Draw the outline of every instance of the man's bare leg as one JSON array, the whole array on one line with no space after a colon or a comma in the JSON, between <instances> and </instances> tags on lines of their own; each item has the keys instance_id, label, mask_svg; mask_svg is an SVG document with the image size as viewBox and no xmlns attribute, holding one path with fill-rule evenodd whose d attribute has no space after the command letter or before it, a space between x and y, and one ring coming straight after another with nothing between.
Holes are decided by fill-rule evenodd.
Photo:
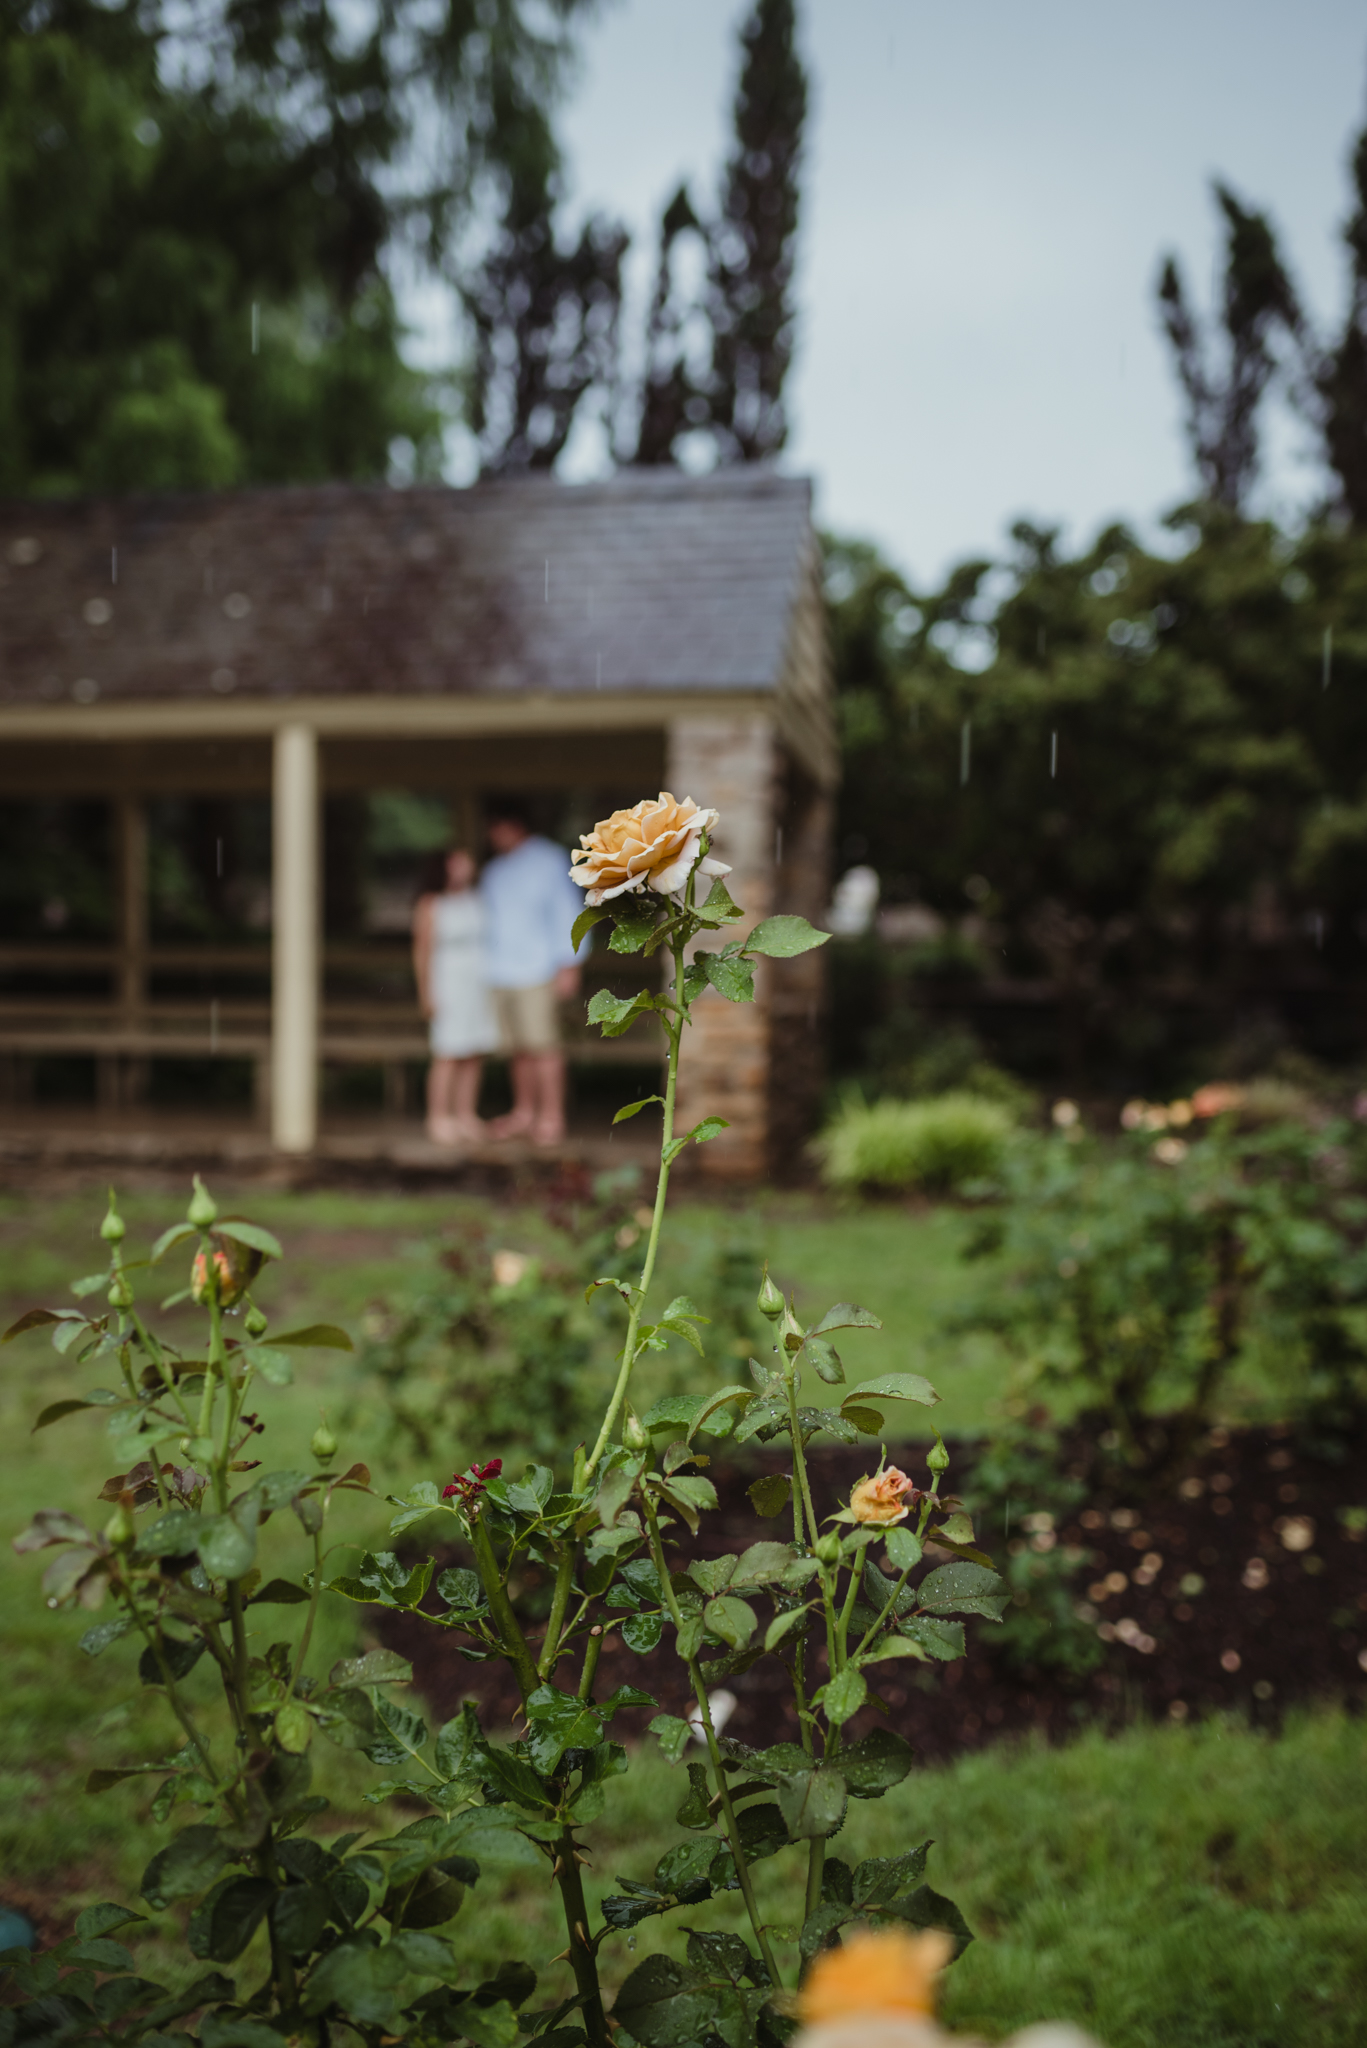
<instances>
[{"instance_id":1,"label":"man's bare leg","mask_svg":"<svg viewBox=\"0 0 1367 2048\"><path fill-rule=\"evenodd\" d=\"M448 1058L433 1058L429 1066L427 1080L427 1112L426 1127L429 1138L435 1143L446 1144L452 1141L452 1112L451 1091L455 1062Z\"/></svg>"},{"instance_id":2,"label":"man's bare leg","mask_svg":"<svg viewBox=\"0 0 1367 2048\"><path fill-rule=\"evenodd\" d=\"M478 1116L478 1099L483 1063L479 1056L454 1059L451 1101L453 1133L459 1140L479 1140L484 1134L484 1127Z\"/></svg>"},{"instance_id":3,"label":"man's bare leg","mask_svg":"<svg viewBox=\"0 0 1367 2048\"><path fill-rule=\"evenodd\" d=\"M544 1056L530 1053L518 1053L513 1056L510 1065L514 1099L512 1110L506 1115L494 1120L486 1127L489 1136L501 1139L529 1135L537 1123L540 1098L538 1062Z\"/></svg>"}]
</instances>

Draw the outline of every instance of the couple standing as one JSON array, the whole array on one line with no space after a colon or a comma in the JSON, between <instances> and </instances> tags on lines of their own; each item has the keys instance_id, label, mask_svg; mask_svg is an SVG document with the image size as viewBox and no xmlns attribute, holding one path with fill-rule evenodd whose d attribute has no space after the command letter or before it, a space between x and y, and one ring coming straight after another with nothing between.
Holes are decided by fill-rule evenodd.
<instances>
[{"instance_id":1,"label":"couple standing","mask_svg":"<svg viewBox=\"0 0 1367 2048\"><path fill-rule=\"evenodd\" d=\"M427 1107L427 1134L440 1145L525 1136L540 1145L556 1145L564 1136L565 1062L560 1043L558 1004L576 994L580 980L569 933L585 899L568 877L569 857L558 845L532 832L526 808L514 800L498 800L487 812L487 839L492 854L481 874L469 850L456 846L442 857L442 873L417 902L414 923L414 963L420 1003L431 1027ZM514 1100L511 1113L485 1125L477 1109L484 1056L496 1051L510 1059Z\"/></svg>"}]
</instances>

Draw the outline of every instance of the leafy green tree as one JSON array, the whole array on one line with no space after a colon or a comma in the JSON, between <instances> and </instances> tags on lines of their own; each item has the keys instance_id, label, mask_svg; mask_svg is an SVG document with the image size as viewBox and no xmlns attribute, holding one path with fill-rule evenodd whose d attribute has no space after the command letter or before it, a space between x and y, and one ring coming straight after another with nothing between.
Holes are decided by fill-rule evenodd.
<instances>
[{"instance_id":1,"label":"leafy green tree","mask_svg":"<svg viewBox=\"0 0 1367 2048\"><path fill-rule=\"evenodd\" d=\"M395 260L451 269L475 199L523 150L517 110L551 105L567 48L565 25L585 0L556 0L543 27L521 0L420 10L408 0L343 9L318 0L202 0L188 16L165 0L7 0L0 15L0 487L19 493L384 476L396 437L412 441L416 470L435 470L446 393L404 366L389 267Z\"/></svg>"},{"instance_id":2,"label":"leafy green tree","mask_svg":"<svg viewBox=\"0 0 1367 2048\"><path fill-rule=\"evenodd\" d=\"M1181 1059L1181 1041L1209 1046L1240 1012L1314 1015L1322 1051L1356 1050L1346 993L1362 971L1362 906L1367 900L1367 545L1359 534L1316 527L1294 544L1273 529L1207 508L1180 515L1189 546L1175 561L1146 552L1122 527L1108 530L1079 558L1059 558L1053 536L1021 524L1011 563L964 565L938 593L919 597L868 548L832 545L827 558L845 768L841 807L842 857L869 861L882 875L885 900L923 900L960 935L956 950L927 947L911 967L1041 984L1056 1002L1059 1030L1047 1063L1073 1077L1134 1086L1152 1063Z\"/></svg>"}]
</instances>

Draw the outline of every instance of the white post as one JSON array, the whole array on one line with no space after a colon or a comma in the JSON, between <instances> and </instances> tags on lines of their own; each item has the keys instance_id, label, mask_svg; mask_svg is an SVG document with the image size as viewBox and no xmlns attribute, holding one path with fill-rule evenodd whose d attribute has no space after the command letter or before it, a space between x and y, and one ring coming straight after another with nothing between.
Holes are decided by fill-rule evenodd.
<instances>
[{"instance_id":1,"label":"white post","mask_svg":"<svg viewBox=\"0 0 1367 2048\"><path fill-rule=\"evenodd\" d=\"M317 1125L319 937L319 825L317 736L312 726L294 722L278 729L274 744L272 836L272 1070L271 1115L273 1143L284 1152L305 1153L314 1147Z\"/></svg>"}]
</instances>

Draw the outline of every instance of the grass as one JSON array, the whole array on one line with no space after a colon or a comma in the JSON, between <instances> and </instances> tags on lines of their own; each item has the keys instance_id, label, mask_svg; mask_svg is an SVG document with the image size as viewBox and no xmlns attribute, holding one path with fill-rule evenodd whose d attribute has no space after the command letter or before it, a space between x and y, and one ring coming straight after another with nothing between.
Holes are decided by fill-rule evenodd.
<instances>
[{"instance_id":1,"label":"grass","mask_svg":"<svg viewBox=\"0 0 1367 2048\"><path fill-rule=\"evenodd\" d=\"M1277 1741L1224 1721L1183 1729L1137 1727L1113 1740L1085 1732L1064 1751L995 1749L913 1777L884 1803L856 1805L833 1849L850 1861L936 1838L931 1881L955 1898L981 1937L948 1978L946 2017L992 2037L1037 2018L1071 2018L1116 2048L1347 2048L1361 2038L1367 1967L1360 1931L1367 1904L1367 1732L1361 1722L1327 1712L1294 1721ZM5 1736L0 1772L0 1895L60 1917L99 1897L135 1897L142 1863L187 1817L142 1830L151 1788L141 1781L86 1799L78 1789L91 1765L154 1759L177 1745L164 1701L138 1686L127 1643L92 1664L74 1647L86 1618L46 1609L37 1586L44 1558L17 1558L0 1547L0 1623L6 1647ZM885 1329L850 1341L851 1379L910 1365L940 1380L949 1429L979 1426L994 1388L993 1356L936 1341L932 1322L956 1296L961 1214L872 1208L832 1213L805 1199L778 1198L752 1211L702 1204L683 1208L663 1284L671 1288L725 1231L764 1242L777 1276L813 1308L839 1297L861 1299L884 1314ZM440 1198L252 1194L233 1200L282 1234L290 1260L261 1290L274 1314L351 1323L414 1267L414 1247L461 1224L462 1205ZM0 1482L13 1531L40 1505L64 1505L87 1513L109 1468L97 1416L29 1436L39 1406L80 1389L85 1378L35 1335L5 1352L0 1388ZM62 1297L67 1278L101 1264L96 1198L0 1207L0 1289L7 1311ZM620 1874L643 1879L679 1832L668 1819L685 1786L648 1746L594 1836L593 1904ZM540 1869L489 1869L456 1932L468 1942L472 1975L508 1954L538 1960L564 1946ZM302 1354L295 1388L271 1396L268 1465L293 1463L346 1365L332 1354ZM316 1744L316 1784L334 1800L337 1827L398 1825L408 1815L363 1804L373 1767ZM796 1858L780 1856L756 1869L765 1915L790 1926L801 1913ZM653 1946L682 1951L677 1921L650 1924L605 1951L613 1984ZM131 1244L144 1242L181 1204L139 1193L127 1202ZM352 1498L339 1536L357 1543L380 1539L387 1519L379 1503ZM324 1660L354 1648L359 1611L336 1602L324 1620ZM725 1897L682 1917L694 1926L735 1924L735 1901ZM266 1570L287 1568L288 1517L266 1530ZM508 1242L533 1248L537 1219L509 1211ZM391 1460L380 1475L382 1490L399 1490L414 1473ZM265 1610L271 1637L295 1634L290 1610ZM345 1456L367 1456L362 1441L342 1445ZM543 1979L553 1997L563 1966Z\"/></svg>"}]
</instances>

